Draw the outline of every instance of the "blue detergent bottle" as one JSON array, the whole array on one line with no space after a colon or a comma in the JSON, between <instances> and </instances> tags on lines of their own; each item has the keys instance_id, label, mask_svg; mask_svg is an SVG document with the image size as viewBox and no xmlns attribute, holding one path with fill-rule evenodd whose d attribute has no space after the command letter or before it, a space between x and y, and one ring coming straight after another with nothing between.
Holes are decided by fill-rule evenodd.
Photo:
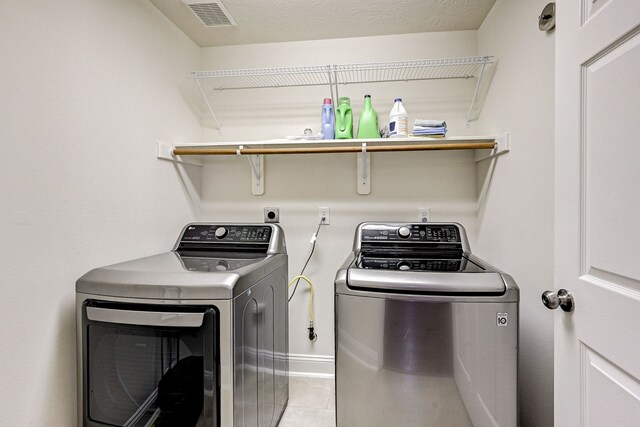
<instances>
[{"instance_id":1,"label":"blue detergent bottle","mask_svg":"<svg viewBox=\"0 0 640 427\"><path fill-rule=\"evenodd\" d=\"M321 124L323 136L323 139L329 140L330 139L334 139L335 133L335 116L331 98L325 98L322 108L321 120Z\"/></svg>"}]
</instances>

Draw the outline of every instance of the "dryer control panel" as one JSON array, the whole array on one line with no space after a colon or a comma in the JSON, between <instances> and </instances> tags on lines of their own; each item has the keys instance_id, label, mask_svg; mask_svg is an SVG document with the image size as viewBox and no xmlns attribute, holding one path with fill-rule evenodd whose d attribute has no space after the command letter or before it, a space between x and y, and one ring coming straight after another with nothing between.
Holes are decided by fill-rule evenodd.
<instances>
[{"instance_id":1,"label":"dryer control panel","mask_svg":"<svg viewBox=\"0 0 640 427\"><path fill-rule=\"evenodd\" d=\"M271 236L272 230L270 226L243 225L225 225L195 224L187 226L180 240L182 242L208 242L231 243L269 243Z\"/></svg>"}]
</instances>

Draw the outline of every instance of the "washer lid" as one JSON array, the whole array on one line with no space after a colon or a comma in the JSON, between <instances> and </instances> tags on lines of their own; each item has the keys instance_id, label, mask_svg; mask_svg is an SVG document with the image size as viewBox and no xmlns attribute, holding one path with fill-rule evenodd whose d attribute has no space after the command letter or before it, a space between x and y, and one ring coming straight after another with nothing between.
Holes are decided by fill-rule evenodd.
<instances>
[{"instance_id":1,"label":"washer lid","mask_svg":"<svg viewBox=\"0 0 640 427\"><path fill-rule=\"evenodd\" d=\"M422 294L503 294L506 288L504 281L500 273L491 271L480 273L441 272L410 271L349 268L347 274L347 287L354 289L360 289L381 292L404 292Z\"/></svg>"},{"instance_id":2,"label":"washer lid","mask_svg":"<svg viewBox=\"0 0 640 427\"><path fill-rule=\"evenodd\" d=\"M379 270L421 271L434 272L451 272L480 273L491 272L490 268L472 260L467 256L454 253L438 253L432 254L407 252L391 256L387 253L362 255L362 253L358 256L352 268Z\"/></svg>"}]
</instances>

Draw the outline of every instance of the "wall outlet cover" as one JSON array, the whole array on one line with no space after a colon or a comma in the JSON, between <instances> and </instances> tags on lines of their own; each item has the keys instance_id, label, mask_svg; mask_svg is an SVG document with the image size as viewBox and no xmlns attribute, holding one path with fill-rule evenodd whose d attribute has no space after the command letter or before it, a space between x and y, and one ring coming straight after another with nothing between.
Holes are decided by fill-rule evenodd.
<instances>
[{"instance_id":1,"label":"wall outlet cover","mask_svg":"<svg viewBox=\"0 0 640 427\"><path fill-rule=\"evenodd\" d=\"M328 225L330 224L330 208L328 207L319 207L319 219L318 217L319 224ZM323 220L324 217L324 222Z\"/></svg>"},{"instance_id":2,"label":"wall outlet cover","mask_svg":"<svg viewBox=\"0 0 640 427\"><path fill-rule=\"evenodd\" d=\"M418 220L421 222L429 222L430 220L430 208L423 207L419 207L421 208L418 208Z\"/></svg>"},{"instance_id":3,"label":"wall outlet cover","mask_svg":"<svg viewBox=\"0 0 640 427\"><path fill-rule=\"evenodd\" d=\"M275 207L265 207L264 210L264 222L267 223L279 223L279 208Z\"/></svg>"}]
</instances>

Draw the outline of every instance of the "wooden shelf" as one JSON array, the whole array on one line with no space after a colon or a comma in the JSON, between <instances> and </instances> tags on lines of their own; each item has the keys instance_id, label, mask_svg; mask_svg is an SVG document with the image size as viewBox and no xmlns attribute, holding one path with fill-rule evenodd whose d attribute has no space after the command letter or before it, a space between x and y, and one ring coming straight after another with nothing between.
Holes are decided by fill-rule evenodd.
<instances>
[{"instance_id":1,"label":"wooden shelf","mask_svg":"<svg viewBox=\"0 0 640 427\"><path fill-rule=\"evenodd\" d=\"M330 154L351 153L357 155L357 188L359 194L370 194L370 153L375 152L382 153L391 152L424 151L469 150L491 150L489 154L482 157L476 156L476 162L496 157L509 151L509 133L499 137L489 136L475 136L436 138L421 137L372 139L330 140L276 140L216 142L171 145L159 141L157 155L159 159L185 164L202 166L202 158L208 156L246 156L252 169L252 194L257 195L264 194L264 155L316 154Z\"/></svg>"},{"instance_id":2,"label":"wooden shelf","mask_svg":"<svg viewBox=\"0 0 640 427\"><path fill-rule=\"evenodd\" d=\"M182 144L174 146L171 152L171 156L244 155L271 155L294 154L323 154L346 153L375 152L423 151L444 150L464 150L495 149L497 144L495 137L464 137L434 138L411 137L403 138L332 140L295 141L283 140L249 141L212 143Z\"/></svg>"}]
</instances>

